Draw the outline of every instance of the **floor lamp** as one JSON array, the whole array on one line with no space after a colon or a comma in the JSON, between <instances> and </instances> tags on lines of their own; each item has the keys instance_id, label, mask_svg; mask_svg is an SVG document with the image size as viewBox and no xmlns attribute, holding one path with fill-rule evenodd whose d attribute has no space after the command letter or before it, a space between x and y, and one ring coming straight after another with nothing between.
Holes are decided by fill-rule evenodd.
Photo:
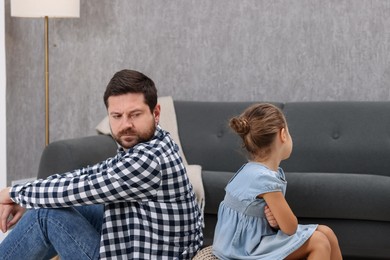
<instances>
[{"instance_id":1,"label":"floor lamp","mask_svg":"<svg viewBox=\"0 0 390 260\"><path fill-rule=\"evenodd\" d=\"M45 145L47 146L49 143L49 33L48 35L49 27L49 18L75 18L80 16L80 0L11 0L11 16L18 17L27 17L32 18L43 17L45 22L44 32L45 54Z\"/></svg>"}]
</instances>

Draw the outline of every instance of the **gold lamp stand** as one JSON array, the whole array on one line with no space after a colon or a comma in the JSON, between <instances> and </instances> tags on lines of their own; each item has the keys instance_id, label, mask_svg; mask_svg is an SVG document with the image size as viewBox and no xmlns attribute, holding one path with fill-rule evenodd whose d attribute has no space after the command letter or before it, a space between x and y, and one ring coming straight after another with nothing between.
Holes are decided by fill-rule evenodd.
<instances>
[{"instance_id":1,"label":"gold lamp stand","mask_svg":"<svg viewBox=\"0 0 390 260\"><path fill-rule=\"evenodd\" d=\"M45 145L46 147L49 143L49 44L48 25L49 27L48 20L48 16L44 16L45 23L45 27L44 31L45 31L44 35L45 49Z\"/></svg>"}]
</instances>

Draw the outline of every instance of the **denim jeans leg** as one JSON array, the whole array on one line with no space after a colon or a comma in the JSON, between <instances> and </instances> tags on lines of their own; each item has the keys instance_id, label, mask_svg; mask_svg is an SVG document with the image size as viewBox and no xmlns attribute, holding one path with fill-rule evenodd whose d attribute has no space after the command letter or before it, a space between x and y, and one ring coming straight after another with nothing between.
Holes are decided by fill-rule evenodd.
<instances>
[{"instance_id":1,"label":"denim jeans leg","mask_svg":"<svg viewBox=\"0 0 390 260\"><path fill-rule=\"evenodd\" d=\"M98 204L97 205L79 206L74 207L83 217L87 219L90 224L95 228L97 232L101 232L102 225L103 223L104 205Z\"/></svg>"},{"instance_id":2,"label":"denim jeans leg","mask_svg":"<svg viewBox=\"0 0 390 260\"><path fill-rule=\"evenodd\" d=\"M0 245L0 260L17 259L44 259L43 256L49 256L55 253L54 248L50 244L46 242L42 234L39 222L37 221L36 210L28 210L17 224L9 233Z\"/></svg>"},{"instance_id":3,"label":"denim jeans leg","mask_svg":"<svg viewBox=\"0 0 390 260\"><path fill-rule=\"evenodd\" d=\"M74 208L50 209L35 209L27 211L19 222L7 236L0 245L0 259L47 259L53 256L57 252L62 260L71 259L99 259L99 253L100 235L99 224L101 227L101 221L103 213L102 207L85 206L90 207L86 210L77 210ZM94 216L96 217L95 226L91 224L90 220L94 220ZM80 212L86 214L85 218Z\"/></svg>"}]
</instances>

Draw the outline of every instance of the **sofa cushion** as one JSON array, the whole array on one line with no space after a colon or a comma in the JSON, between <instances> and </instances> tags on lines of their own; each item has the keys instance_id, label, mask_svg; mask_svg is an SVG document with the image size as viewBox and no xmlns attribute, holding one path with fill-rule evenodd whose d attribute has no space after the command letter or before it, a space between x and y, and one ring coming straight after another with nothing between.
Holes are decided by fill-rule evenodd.
<instances>
[{"instance_id":1,"label":"sofa cushion","mask_svg":"<svg viewBox=\"0 0 390 260\"><path fill-rule=\"evenodd\" d=\"M217 214L220 202L222 201L225 195L225 187L234 174L233 172L212 171L202 170L202 177L204 185L205 193L206 198L207 198L205 206L205 213L212 214Z\"/></svg>"},{"instance_id":2,"label":"sofa cushion","mask_svg":"<svg viewBox=\"0 0 390 260\"><path fill-rule=\"evenodd\" d=\"M286 172L286 178L288 183L287 186L286 198L297 217L304 218L354 219L359 220L384 221L389 221L390 211L390 207L384 206L389 204L390 198L390 178L386 176L361 174L327 173L306 173Z\"/></svg>"},{"instance_id":3,"label":"sofa cushion","mask_svg":"<svg viewBox=\"0 0 390 260\"><path fill-rule=\"evenodd\" d=\"M390 214L390 207L382 207L390 201L390 178L383 176L377 176L361 174L323 173L306 173L286 172L286 178L288 183L287 187L286 198L294 213L300 218L321 218L344 219L388 221ZM212 214L217 214L218 208L225 195L225 187L234 174L233 172L207 171L202 171L202 177L204 181L205 194L208 199L206 203L205 213ZM384 208L378 212L377 208ZM357 203L350 203L354 201Z\"/></svg>"}]
</instances>

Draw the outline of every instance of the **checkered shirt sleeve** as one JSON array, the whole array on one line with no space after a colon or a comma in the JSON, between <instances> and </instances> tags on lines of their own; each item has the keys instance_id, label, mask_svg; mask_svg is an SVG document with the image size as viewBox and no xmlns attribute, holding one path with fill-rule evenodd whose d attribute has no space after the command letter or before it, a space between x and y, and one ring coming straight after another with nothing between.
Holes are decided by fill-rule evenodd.
<instances>
[{"instance_id":1,"label":"checkered shirt sleeve","mask_svg":"<svg viewBox=\"0 0 390 260\"><path fill-rule=\"evenodd\" d=\"M133 153L128 153L122 150L116 156L96 165L80 169L67 173L54 175L44 180L39 180L24 185L14 186L11 191L11 196L15 202L27 208L34 208L49 207L53 208L62 207L92 204L149 199L155 197L161 181L161 171L159 158L147 150L134 149Z\"/></svg>"}]
</instances>

